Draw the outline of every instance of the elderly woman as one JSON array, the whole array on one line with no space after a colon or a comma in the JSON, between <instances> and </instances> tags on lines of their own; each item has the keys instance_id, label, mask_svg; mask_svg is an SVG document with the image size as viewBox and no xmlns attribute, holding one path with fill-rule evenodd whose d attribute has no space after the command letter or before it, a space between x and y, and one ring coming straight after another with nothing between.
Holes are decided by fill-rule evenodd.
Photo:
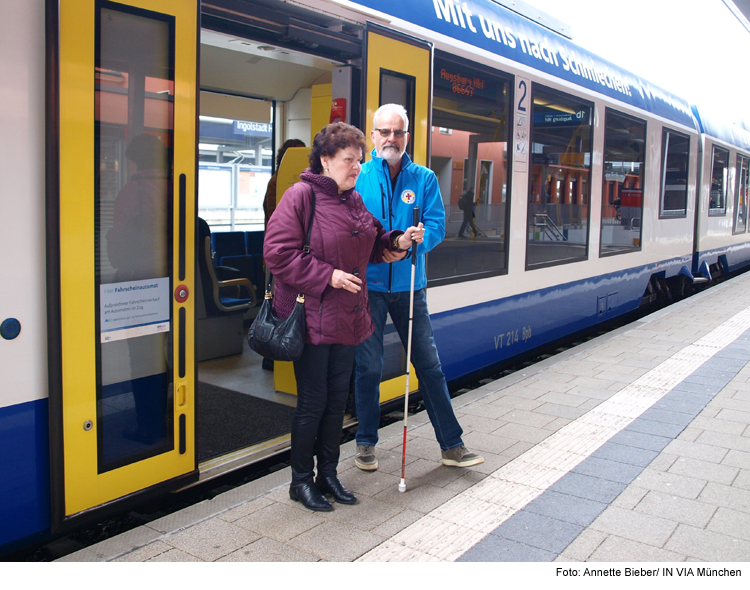
<instances>
[{"instance_id":1,"label":"elderly woman","mask_svg":"<svg viewBox=\"0 0 750 590\"><path fill-rule=\"evenodd\" d=\"M315 137L309 159L310 167L301 174L301 180L285 192L269 222L264 241L264 258L275 279L274 310L281 318L290 315L298 292L304 293L307 334L303 355L294 364L298 398L291 432L291 456L292 478L290 497L312 510L329 511L334 509L324 494L329 494L339 503L354 504L356 496L343 486L337 476L343 418L354 360L354 347L372 334L373 326L369 310L365 273L369 262L383 262L383 250L405 255L413 240L421 244L424 233L422 228L411 227L404 232L387 232L366 208L360 195L353 190L360 171L365 139L361 131L343 122L326 125ZM314 193L315 199L309 254L303 253ZM313 478L315 452L317 456L317 480Z\"/></svg>"}]
</instances>

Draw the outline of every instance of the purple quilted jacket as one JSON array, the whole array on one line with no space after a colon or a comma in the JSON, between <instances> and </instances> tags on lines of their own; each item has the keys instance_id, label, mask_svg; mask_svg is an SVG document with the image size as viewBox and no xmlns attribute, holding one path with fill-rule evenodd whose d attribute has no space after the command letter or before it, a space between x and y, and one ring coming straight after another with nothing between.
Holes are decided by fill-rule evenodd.
<instances>
[{"instance_id":1,"label":"purple quilted jacket","mask_svg":"<svg viewBox=\"0 0 750 590\"><path fill-rule=\"evenodd\" d=\"M281 318L290 315L298 291L304 293L308 343L357 345L373 333L373 326L369 310L366 276L368 262L382 263L382 250L390 247L391 238L404 232L386 232L378 220L371 215L357 192L352 190L339 194L335 181L329 177L313 174L308 168L301 176L301 180L286 191L269 221L264 240L264 259L275 279L274 298L274 310ZM328 284L335 268L359 276L362 281L362 290L357 294L341 289L335 289ZM315 191L316 202L310 242L311 253L306 255L302 250L306 237L311 209L310 187Z\"/></svg>"}]
</instances>

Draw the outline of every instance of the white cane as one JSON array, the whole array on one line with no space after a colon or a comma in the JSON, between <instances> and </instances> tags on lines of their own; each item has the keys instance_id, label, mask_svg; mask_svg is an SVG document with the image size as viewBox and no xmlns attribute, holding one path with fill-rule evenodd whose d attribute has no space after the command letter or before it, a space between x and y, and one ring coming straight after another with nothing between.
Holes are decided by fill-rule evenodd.
<instances>
[{"instance_id":1,"label":"white cane","mask_svg":"<svg viewBox=\"0 0 750 590\"><path fill-rule=\"evenodd\" d=\"M417 256L417 245L412 239L412 255L410 295L409 316L406 358L407 359L406 374L406 386L404 406L404 420L403 439L401 480L398 487L400 493L406 492L405 475L406 445L407 437L408 411L408 405L410 386L411 353L414 297L415 271ZM413 226L417 228L420 218L419 211L419 207L415 207L413 211Z\"/></svg>"}]
</instances>

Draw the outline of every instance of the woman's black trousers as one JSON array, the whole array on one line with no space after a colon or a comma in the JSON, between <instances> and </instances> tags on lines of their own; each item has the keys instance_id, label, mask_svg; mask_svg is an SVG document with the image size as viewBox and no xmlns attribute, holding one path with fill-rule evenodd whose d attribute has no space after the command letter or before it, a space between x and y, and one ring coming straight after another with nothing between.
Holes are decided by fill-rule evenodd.
<instances>
[{"instance_id":1,"label":"woman's black trousers","mask_svg":"<svg viewBox=\"0 0 750 590\"><path fill-rule=\"evenodd\" d=\"M317 469L320 476L335 476L340 454L340 442L344 415L354 361L354 345L316 345L306 344L301 358L294 362L294 369L297 386L297 407L293 420L291 436L291 464L294 481L312 481L314 464L313 457L317 452Z\"/></svg>"}]
</instances>

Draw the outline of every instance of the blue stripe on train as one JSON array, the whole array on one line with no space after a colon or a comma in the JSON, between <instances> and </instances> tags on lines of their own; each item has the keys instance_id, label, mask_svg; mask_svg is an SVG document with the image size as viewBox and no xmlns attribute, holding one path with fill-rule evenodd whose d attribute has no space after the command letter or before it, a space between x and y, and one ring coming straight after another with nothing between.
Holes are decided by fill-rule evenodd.
<instances>
[{"instance_id":1,"label":"blue stripe on train","mask_svg":"<svg viewBox=\"0 0 750 590\"><path fill-rule=\"evenodd\" d=\"M44 399L0 408L0 553L11 550L15 544L35 535L48 532L50 527L50 482L48 400Z\"/></svg>"},{"instance_id":2,"label":"blue stripe on train","mask_svg":"<svg viewBox=\"0 0 750 590\"><path fill-rule=\"evenodd\" d=\"M711 250L700 251L694 254L693 259L693 273L701 274L701 267L704 262L708 265L719 263L724 267L725 272L734 272L750 264L750 242L743 242Z\"/></svg>"},{"instance_id":3,"label":"blue stripe on train","mask_svg":"<svg viewBox=\"0 0 750 590\"><path fill-rule=\"evenodd\" d=\"M664 277L674 276L684 266L691 264L691 257L687 256L656 264L652 264L613 273L432 315L433 328L444 372L449 382L460 378L538 347L638 308L651 276L662 273Z\"/></svg>"}]
</instances>

